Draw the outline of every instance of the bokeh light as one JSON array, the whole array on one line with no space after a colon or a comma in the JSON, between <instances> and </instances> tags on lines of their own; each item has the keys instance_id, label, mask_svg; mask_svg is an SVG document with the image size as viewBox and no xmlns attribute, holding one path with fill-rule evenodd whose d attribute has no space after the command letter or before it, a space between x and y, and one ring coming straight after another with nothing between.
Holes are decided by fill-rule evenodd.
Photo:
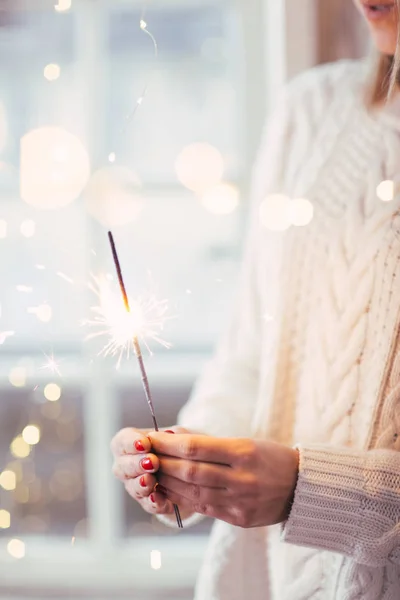
<instances>
[{"instance_id":1,"label":"bokeh light","mask_svg":"<svg viewBox=\"0 0 400 600\"><path fill-rule=\"evenodd\" d=\"M300 227L308 225L312 221L314 214L314 208L312 204L308 199L302 198L298 198L293 200L289 203L289 217L292 225Z\"/></svg>"},{"instance_id":2,"label":"bokeh light","mask_svg":"<svg viewBox=\"0 0 400 600\"><path fill-rule=\"evenodd\" d=\"M29 219L23 221L20 226L20 231L23 236L27 238L33 237L35 233L36 229L36 226L35 221Z\"/></svg>"},{"instance_id":3,"label":"bokeh light","mask_svg":"<svg viewBox=\"0 0 400 600\"><path fill-rule=\"evenodd\" d=\"M55 402L59 400L61 396L61 390L60 386L55 383L50 383L45 386L44 391L44 395L47 400L51 402Z\"/></svg>"},{"instance_id":4,"label":"bokeh light","mask_svg":"<svg viewBox=\"0 0 400 600\"><path fill-rule=\"evenodd\" d=\"M12 369L11 370L9 374L9 382L15 387L20 388L18 387L23 387L26 385L27 373L25 368L23 367L16 367Z\"/></svg>"},{"instance_id":5,"label":"bokeh light","mask_svg":"<svg viewBox=\"0 0 400 600\"><path fill-rule=\"evenodd\" d=\"M13 557L17 559L22 559L25 555L26 549L25 544L22 540L16 539L12 539L8 542L7 546L7 550L9 554Z\"/></svg>"},{"instance_id":6,"label":"bokeh light","mask_svg":"<svg viewBox=\"0 0 400 600\"><path fill-rule=\"evenodd\" d=\"M0 473L0 485L3 489L7 491L11 491L15 489L16 485L16 475L14 471L7 469Z\"/></svg>"},{"instance_id":7,"label":"bokeh light","mask_svg":"<svg viewBox=\"0 0 400 600\"><path fill-rule=\"evenodd\" d=\"M13 456L17 458L25 458L30 455L31 449L30 445L25 441L21 435L19 435L12 441L10 447L10 451Z\"/></svg>"},{"instance_id":8,"label":"bokeh light","mask_svg":"<svg viewBox=\"0 0 400 600\"><path fill-rule=\"evenodd\" d=\"M6 529L10 528L11 524L11 517L10 512L4 509L0 509L0 529Z\"/></svg>"},{"instance_id":9,"label":"bokeh light","mask_svg":"<svg viewBox=\"0 0 400 600\"><path fill-rule=\"evenodd\" d=\"M376 192L379 199L384 202L389 202L393 200L395 195L395 186L394 181L390 180L385 180L380 183L377 188Z\"/></svg>"},{"instance_id":10,"label":"bokeh light","mask_svg":"<svg viewBox=\"0 0 400 600\"><path fill-rule=\"evenodd\" d=\"M52 318L52 307L47 304L42 304L42 305L30 307L27 309L28 313L33 314L36 316L39 321L46 323L50 322Z\"/></svg>"},{"instance_id":11,"label":"bokeh light","mask_svg":"<svg viewBox=\"0 0 400 600\"><path fill-rule=\"evenodd\" d=\"M107 228L111 228L124 225L130 223L136 219L142 209L143 201L139 191L141 186L141 182L137 176L131 169L121 166L110 166L97 170L91 177L84 194L86 209L89 214Z\"/></svg>"},{"instance_id":12,"label":"bokeh light","mask_svg":"<svg viewBox=\"0 0 400 600\"><path fill-rule=\"evenodd\" d=\"M40 430L37 426L33 425L29 425L24 428L24 429L22 433L22 436L25 442L30 445L35 445L39 443L41 435Z\"/></svg>"},{"instance_id":13,"label":"bokeh light","mask_svg":"<svg viewBox=\"0 0 400 600\"><path fill-rule=\"evenodd\" d=\"M3 239L7 237L7 232L8 228L7 221L3 220L5 219L0 219L0 239Z\"/></svg>"},{"instance_id":14,"label":"bokeh light","mask_svg":"<svg viewBox=\"0 0 400 600\"><path fill-rule=\"evenodd\" d=\"M205 192L201 199L203 206L210 212L214 214L223 215L230 214L235 211L239 204L239 191L237 187L226 183L221 183L210 189Z\"/></svg>"},{"instance_id":15,"label":"bokeh light","mask_svg":"<svg viewBox=\"0 0 400 600\"><path fill-rule=\"evenodd\" d=\"M64 12L69 11L72 5L72 0L58 0L58 5L57 3L54 7L57 12Z\"/></svg>"},{"instance_id":16,"label":"bokeh light","mask_svg":"<svg viewBox=\"0 0 400 600\"><path fill-rule=\"evenodd\" d=\"M57 64L53 64L53 63L45 66L44 71L44 77L49 81L53 81L57 80L60 76L61 72L60 66Z\"/></svg>"},{"instance_id":17,"label":"bokeh light","mask_svg":"<svg viewBox=\"0 0 400 600\"><path fill-rule=\"evenodd\" d=\"M290 209L290 199L284 195L274 194L265 198L262 202L259 209L260 221L262 226L272 231L285 231L291 226Z\"/></svg>"},{"instance_id":18,"label":"bokeh light","mask_svg":"<svg viewBox=\"0 0 400 600\"><path fill-rule=\"evenodd\" d=\"M183 186L199 194L204 194L208 189L213 187L220 183L223 177L224 169L224 161L222 155L216 148L209 144L205 143L195 143L185 147L178 156L175 163L175 168L178 179Z\"/></svg>"},{"instance_id":19,"label":"bokeh light","mask_svg":"<svg viewBox=\"0 0 400 600\"><path fill-rule=\"evenodd\" d=\"M150 554L150 563L151 567L153 570L157 570L161 569L162 565L162 556L160 551L158 550L152 550Z\"/></svg>"},{"instance_id":20,"label":"bokeh light","mask_svg":"<svg viewBox=\"0 0 400 600\"><path fill-rule=\"evenodd\" d=\"M75 136L60 127L43 127L27 133L21 140L21 196L24 201L38 209L52 210L65 206L77 199L81 194L90 176L90 163L87 151L80 140Z\"/></svg>"}]
</instances>

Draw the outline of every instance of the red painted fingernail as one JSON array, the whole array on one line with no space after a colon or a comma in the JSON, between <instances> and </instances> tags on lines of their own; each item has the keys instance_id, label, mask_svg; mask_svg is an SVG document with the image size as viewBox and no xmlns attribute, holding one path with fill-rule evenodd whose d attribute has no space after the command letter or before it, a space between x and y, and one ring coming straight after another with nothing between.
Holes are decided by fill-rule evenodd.
<instances>
[{"instance_id":1,"label":"red painted fingernail","mask_svg":"<svg viewBox=\"0 0 400 600\"><path fill-rule=\"evenodd\" d=\"M145 448L140 440L138 440L134 442L135 449L139 452L145 452Z\"/></svg>"},{"instance_id":2,"label":"red painted fingernail","mask_svg":"<svg viewBox=\"0 0 400 600\"><path fill-rule=\"evenodd\" d=\"M142 487L146 487L146 485L145 476L143 476L145 475L141 476L139 482L141 486Z\"/></svg>"},{"instance_id":3,"label":"red painted fingernail","mask_svg":"<svg viewBox=\"0 0 400 600\"><path fill-rule=\"evenodd\" d=\"M154 470L154 467L152 462L150 458L145 458L140 461L140 463L141 467L145 470L147 471L151 471Z\"/></svg>"},{"instance_id":4,"label":"red painted fingernail","mask_svg":"<svg viewBox=\"0 0 400 600\"><path fill-rule=\"evenodd\" d=\"M165 430L165 433L175 434L175 432L171 430Z\"/></svg>"},{"instance_id":5,"label":"red painted fingernail","mask_svg":"<svg viewBox=\"0 0 400 600\"><path fill-rule=\"evenodd\" d=\"M152 503L155 503L155 498L154 494L152 494L149 496Z\"/></svg>"}]
</instances>

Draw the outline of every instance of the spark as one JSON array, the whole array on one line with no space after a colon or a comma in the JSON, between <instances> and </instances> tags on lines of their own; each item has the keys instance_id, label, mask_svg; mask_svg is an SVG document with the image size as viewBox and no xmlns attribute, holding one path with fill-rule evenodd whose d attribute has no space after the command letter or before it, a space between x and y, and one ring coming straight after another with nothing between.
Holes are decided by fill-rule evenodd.
<instances>
[{"instance_id":1,"label":"spark","mask_svg":"<svg viewBox=\"0 0 400 600\"><path fill-rule=\"evenodd\" d=\"M172 346L159 336L167 319L172 318L166 315L168 308L168 300L159 301L153 294L130 300L131 311L127 312L121 300L121 295L118 286L103 276L98 277L92 276L92 280L88 285L89 289L95 294L99 301L98 305L91 307L91 312L95 317L83 322L84 325L97 328L99 330L88 335L86 339L91 339L104 336L108 337L108 341L98 354L102 356L118 356L117 368L119 368L123 357L129 358L133 350L133 343L135 338L143 342L150 354L152 354L147 341L153 341L168 349Z\"/></svg>"},{"instance_id":2,"label":"spark","mask_svg":"<svg viewBox=\"0 0 400 600\"><path fill-rule=\"evenodd\" d=\"M25 293L31 293L33 290L33 288L29 286L23 285L17 285L16 287L17 291Z\"/></svg>"},{"instance_id":3,"label":"spark","mask_svg":"<svg viewBox=\"0 0 400 600\"><path fill-rule=\"evenodd\" d=\"M72 279L62 272L60 271L59 271L55 274L58 276L62 279L66 281L71 284L75 284L74 283L73 279Z\"/></svg>"},{"instance_id":4,"label":"spark","mask_svg":"<svg viewBox=\"0 0 400 600\"><path fill-rule=\"evenodd\" d=\"M50 355L45 354L47 353L43 353L46 359L46 363L40 367L40 370L49 370L52 374L56 374L55 373L61 377L61 373L59 368L60 364L55 358L53 353Z\"/></svg>"},{"instance_id":5,"label":"spark","mask_svg":"<svg viewBox=\"0 0 400 600\"><path fill-rule=\"evenodd\" d=\"M35 267L36 269L41 270L45 270L45 266L41 264L36 264Z\"/></svg>"}]
</instances>

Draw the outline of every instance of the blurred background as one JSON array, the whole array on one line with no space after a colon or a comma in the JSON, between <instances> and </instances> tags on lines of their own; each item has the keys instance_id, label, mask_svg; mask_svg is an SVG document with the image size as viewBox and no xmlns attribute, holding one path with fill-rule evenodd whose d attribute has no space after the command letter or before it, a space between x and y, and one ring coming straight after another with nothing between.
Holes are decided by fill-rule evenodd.
<instances>
[{"instance_id":1,"label":"blurred background","mask_svg":"<svg viewBox=\"0 0 400 600\"><path fill-rule=\"evenodd\" d=\"M106 229L114 232L129 292L134 296L168 298L168 316L161 336L173 345L169 350L150 340L152 355L144 352L160 425L172 425L228 317L238 267L247 212L250 174L264 122L281 86L295 74L320 62L363 55L366 36L349 0L60 0L0 0L0 598L182 599L190 599L211 523L177 534L140 511L111 476L110 438L123 426L151 427L135 360L124 361L117 371L117 357L98 356L107 339L86 339L104 328L87 324L97 317L92 308L100 303L95 293L100 274L111 288L115 284Z\"/></svg>"}]
</instances>

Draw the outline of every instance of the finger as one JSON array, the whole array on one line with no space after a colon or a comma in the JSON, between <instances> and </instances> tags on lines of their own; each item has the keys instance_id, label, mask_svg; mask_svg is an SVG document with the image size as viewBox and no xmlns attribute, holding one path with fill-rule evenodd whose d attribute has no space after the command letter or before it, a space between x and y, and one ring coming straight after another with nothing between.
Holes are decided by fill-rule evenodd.
<instances>
[{"instance_id":1,"label":"finger","mask_svg":"<svg viewBox=\"0 0 400 600\"><path fill-rule=\"evenodd\" d=\"M159 468L159 458L153 454L148 454L143 456L137 455L126 455L117 457L115 461L112 469L115 476L122 481L132 478L135 478L142 475L156 472Z\"/></svg>"},{"instance_id":2,"label":"finger","mask_svg":"<svg viewBox=\"0 0 400 600\"><path fill-rule=\"evenodd\" d=\"M172 502L163 494L159 492L152 492L148 498L143 501L143 505L148 512L152 514L173 514L174 510Z\"/></svg>"},{"instance_id":3,"label":"finger","mask_svg":"<svg viewBox=\"0 0 400 600\"><path fill-rule=\"evenodd\" d=\"M160 473L174 477L184 482L200 485L211 488L228 488L234 485L234 471L229 467L225 465L212 464L173 458L163 456L159 456L159 469Z\"/></svg>"},{"instance_id":4,"label":"finger","mask_svg":"<svg viewBox=\"0 0 400 600\"><path fill-rule=\"evenodd\" d=\"M111 451L115 457L128 454L131 455L143 452L150 452L151 448L151 443L144 430L142 431L131 428L126 428L119 431L114 437L111 442Z\"/></svg>"},{"instance_id":5,"label":"finger","mask_svg":"<svg viewBox=\"0 0 400 600\"><path fill-rule=\"evenodd\" d=\"M199 513L212 518L219 518L222 520L227 520L227 515L229 519L229 514L226 506L220 506L198 500L189 501L189 500L172 491L166 490L166 495L169 501L173 504L175 504L181 507L185 506L187 511L192 512Z\"/></svg>"},{"instance_id":6,"label":"finger","mask_svg":"<svg viewBox=\"0 0 400 600\"><path fill-rule=\"evenodd\" d=\"M186 459L194 461L200 461L230 465L233 463L236 457L237 439L221 438L216 438L204 435L180 434L171 435L160 432L150 432L149 437L151 441L153 450L158 454L162 454L174 457Z\"/></svg>"},{"instance_id":7,"label":"finger","mask_svg":"<svg viewBox=\"0 0 400 600\"><path fill-rule=\"evenodd\" d=\"M128 494L134 499L139 501L149 497L156 487L157 481L156 477L153 475L148 475L146 474L132 479L128 479L124 481L125 488Z\"/></svg>"},{"instance_id":8,"label":"finger","mask_svg":"<svg viewBox=\"0 0 400 600\"><path fill-rule=\"evenodd\" d=\"M214 488L204 487L194 484L185 483L173 477L172 477L162 475L157 478L162 491L166 491L167 496L171 501L181 502L182 498L188 501L192 504L209 504L213 506L221 506L228 503L232 498L232 493L228 490L224 488Z\"/></svg>"}]
</instances>

